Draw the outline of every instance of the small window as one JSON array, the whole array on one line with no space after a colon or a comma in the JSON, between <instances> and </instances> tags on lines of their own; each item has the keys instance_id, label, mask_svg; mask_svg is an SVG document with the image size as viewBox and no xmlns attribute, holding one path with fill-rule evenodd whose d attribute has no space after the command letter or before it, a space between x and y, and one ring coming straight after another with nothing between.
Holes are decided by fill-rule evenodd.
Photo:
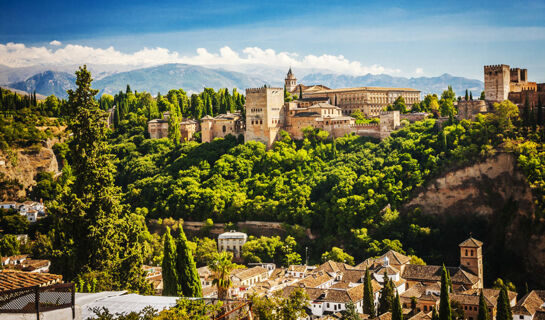
<instances>
[{"instance_id":1,"label":"small window","mask_svg":"<svg viewBox=\"0 0 545 320\"><path fill-rule=\"evenodd\" d=\"M223 125L222 130L225 134L226 131L226 127L227 126Z\"/></svg>"},{"instance_id":2,"label":"small window","mask_svg":"<svg viewBox=\"0 0 545 320\"><path fill-rule=\"evenodd\" d=\"M471 256L473 256L474 252L474 250L471 250Z\"/></svg>"}]
</instances>

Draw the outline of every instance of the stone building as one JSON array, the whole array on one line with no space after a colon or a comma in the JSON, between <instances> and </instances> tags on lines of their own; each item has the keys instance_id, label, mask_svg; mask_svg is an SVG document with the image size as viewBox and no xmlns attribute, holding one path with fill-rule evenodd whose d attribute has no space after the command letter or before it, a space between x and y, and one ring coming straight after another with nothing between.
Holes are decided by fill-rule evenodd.
<instances>
[{"instance_id":1,"label":"stone building","mask_svg":"<svg viewBox=\"0 0 545 320\"><path fill-rule=\"evenodd\" d=\"M230 134L236 137L240 135L244 134L245 124L242 115L239 113L229 113L225 114L221 114L215 117L212 117L208 115L201 119L201 136L202 142L210 142L216 138L222 138Z\"/></svg>"},{"instance_id":2,"label":"stone building","mask_svg":"<svg viewBox=\"0 0 545 320\"><path fill-rule=\"evenodd\" d=\"M359 110L367 116L372 117L378 116L383 109L394 102L399 96L403 97L407 106L409 107L416 103L420 102L420 91L415 89L405 88L358 87L352 88L330 89L322 85L306 86L296 84L296 79L290 67L285 82L286 90L293 94L298 95L299 99L328 99L330 103L341 108L343 115L351 115L354 111Z\"/></svg>"},{"instance_id":3,"label":"stone building","mask_svg":"<svg viewBox=\"0 0 545 320\"><path fill-rule=\"evenodd\" d=\"M540 84L528 81L528 74L527 69L511 68L507 65L494 65L484 66L485 94L485 100L490 103L499 102L509 99L512 102L520 106L524 105L528 100L528 105L533 108L537 106L540 100L543 104L545 101L545 83Z\"/></svg>"},{"instance_id":4,"label":"stone building","mask_svg":"<svg viewBox=\"0 0 545 320\"><path fill-rule=\"evenodd\" d=\"M246 90L246 124L245 141L258 141L263 143L267 146L271 146L276 139L278 132L285 124L284 92L282 88L271 88L265 87L263 88L254 88Z\"/></svg>"},{"instance_id":5,"label":"stone building","mask_svg":"<svg viewBox=\"0 0 545 320\"><path fill-rule=\"evenodd\" d=\"M170 112L163 112L163 119L155 119L148 122L148 132L151 139L158 139L168 137L169 120L170 116ZM199 124L196 120L190 119L183 119L180 123L181 141L188 141L193 139L195 133L200 130Z\"/></svg>"},{"instance_id":6,"label":"stone building","mask_svg":"<svg viewBox=\"0 0 545 320\"><path fill-rule=\"evenodd\" d=\"M149 121L148 124L148 132L150 136L151 139L158 139L163 138L168 136L168 126L169 128L168 121L170 116L170 112L165 112L162 119L154 119Z\"/></svg>"},{"instance_id":7,"label":"stone building","mask_svg":"<svg viewBox=\"0 0 545 320\"><path fill-rule=\"evenodd\" d=\"M285 130L293 139L302 139L304 128L311 127L327 131L334 138L341 137L347 134L353 133L363 136L369 136L379 139L389 136L391 132L400 126L400 111L387 112L383 111L379 112L380 124L356 124L355 119L349 116L343 115L343 110L339 107L326 102L322 98L314 100L315 104L310 104L307 99L303 104L298 100L284 103L282 88L255 88L246 90L246 124L245 141L259 141L270 147L276 140L280 130Z\"/></svg>"},{"instance_id":8,"label":"stone building","mask_svg":"<svg viewBox=\"0 0 545 320\"><path fill-rule=\"evenodd\" d=\"M219 251L227 251L232 252L235 258L241 258L242 246L247 242L247 233L237 232L235 230L231 230L228 232L223 233L218 236L218 247Z\"/></svg>"}]
</instances>

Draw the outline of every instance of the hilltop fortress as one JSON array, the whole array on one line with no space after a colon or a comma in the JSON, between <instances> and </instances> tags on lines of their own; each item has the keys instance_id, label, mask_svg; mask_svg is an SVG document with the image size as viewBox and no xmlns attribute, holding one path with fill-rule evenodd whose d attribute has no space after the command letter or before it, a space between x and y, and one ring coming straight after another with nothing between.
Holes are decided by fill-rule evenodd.
<instances>
[{"instance_id":1,"label":"hilltop fortress","mask_svg":"<svg viewBox=\"0 0 545 320\"><path fill-rule=\"evenodd\" d=\"M390 135L390 133L400 126L402 117L398 111L382 111L388 104L392 104L400 95L404 98L408 106L420 101L420 91L414 89L400 88L378 88L368 87L337 89L330 89L322 85L307 86L297 83L290 67L285 80L285 87L286 91L298 96L296 100L285 102L284 97L284 88L276 87L251 88L246 90L245 118L239 113L222 114L215 117L207 116L201 119L202 142L209 142L216 138L231 134L235 136L243 135L246 141L259 141L270 147L276 140L280 131L284 129L293 139L303 139L303 129L311 127L327 131L331 137L341 137L350 133L382 139ZM356 120L350 115L357 110L369 117L380 117L380 124L356 124ZM159 132L155 126L153 132ZM413 120L414 116L406 118ZM157 122L152 124L157 127ZM422 113L420 118L425 117Z\"/></svg>"},{"instance_id":2,"label":"hilltop fortress","mask_svg":"<svg viewBox=\"0 0 545 320\"><path fill-rule=\"evenodd\" d=\"M515 68L510 68L509 65L502 64L500 65L492 65L484 66L484 86L485 100L473 100L467 101L463 100L458 102L458 117L465 119L473 119L477 114L489 112L493 104L508 100L521 107L527 104L531 110L535 110L540 102L545 103L545 83L528 82L528 73L527 69Z\"/></svg>"}]
</instances>

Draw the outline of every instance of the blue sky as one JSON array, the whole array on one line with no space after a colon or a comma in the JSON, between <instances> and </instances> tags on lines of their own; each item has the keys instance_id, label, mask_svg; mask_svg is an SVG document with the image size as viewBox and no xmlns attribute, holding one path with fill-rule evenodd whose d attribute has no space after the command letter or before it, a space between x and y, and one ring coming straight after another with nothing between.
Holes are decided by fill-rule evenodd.
<instances>
[{"instance_id":1,"label":"blue sky","mask_svg":"<svg viewBox=\"0 0 545 320\"><path fill-rule=\"evenodd\" d=\"M200 48L219 58L213 61L235 65L239 63L292 64L302 67L315 67L322 65L328 69L338 68L338 72L364 73L368 72L408 76L435 76L444 73L482 79L482 65L503 63L528 68L530 80L545 81L545 1L381 1L374 3L366 1L190 1L24 1L0 1L0 54L0 63L15 66L29 65L40 59L45 62L62 63L64 58L72 62L74 55L88 56L99 55L107 62L118 63L124 59L136 63L155 59L153 55L166 52L142 52L143 48L168 50L169 58L206 65L206 56L195 52ZM229 59L231 53L243 58L248 54L246 48L270 49L274 50L274 59ZM25 48L6 48L7 43L24 44ZM280 53L287 53L293 61L276 57ZM226 57L220 53L220 48L229 47ZM95 51L112 47L110 51ZM54 39L60 43L50 44Z\"/></svg>"}]
</instances>

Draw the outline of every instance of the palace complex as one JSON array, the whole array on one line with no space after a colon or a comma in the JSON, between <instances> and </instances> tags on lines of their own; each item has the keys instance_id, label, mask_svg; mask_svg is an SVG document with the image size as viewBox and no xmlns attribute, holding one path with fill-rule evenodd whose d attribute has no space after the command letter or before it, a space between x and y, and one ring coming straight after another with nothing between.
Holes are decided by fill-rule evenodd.
<instances>
[{"instance_id":1,"label":"palace complex","mask_svg":"<svg viewBox=\"0 0 545 320\"><path fill-rule=\"evenodd\" d=\"M271 146L278 137L280 130L285 130L293 139L302 139L304 129L310 127L327 131L331 137L340 137L352 133L362 136L368 136L381 139L389 136L391 132L400 127L402 118L412 121L423 119L427 114L420 114L408 116L400 115L399 111L383 111L387 105L392 104L401 95L409 106L420 101L420 91L413 89L363 87L359 88L331 89L321 85L306 86L299 84L298 85L290 67L285 82L285 89L289 92L298 92L302 95L298 99L285 103L284 88L276 88L268 87L246 89L245 120L241 113L233 113L221 114L215 117L208 116L202 117L200 125L202 142L209 142L216 138L224 137L229 134L236 136L244 136L245 141L258 141L264 143L267 147ZM148 124L148 130L151 138L160 138L168 135L168 114L162 119L151 120ZM368 117L378 117L381 122L368 124L356 124L356 119L350 116L355 110L359 110ZM180 126L180 130L184 130L183 139L190 140L199 126L186 119Z\"/></svg>"}]
</instances>

